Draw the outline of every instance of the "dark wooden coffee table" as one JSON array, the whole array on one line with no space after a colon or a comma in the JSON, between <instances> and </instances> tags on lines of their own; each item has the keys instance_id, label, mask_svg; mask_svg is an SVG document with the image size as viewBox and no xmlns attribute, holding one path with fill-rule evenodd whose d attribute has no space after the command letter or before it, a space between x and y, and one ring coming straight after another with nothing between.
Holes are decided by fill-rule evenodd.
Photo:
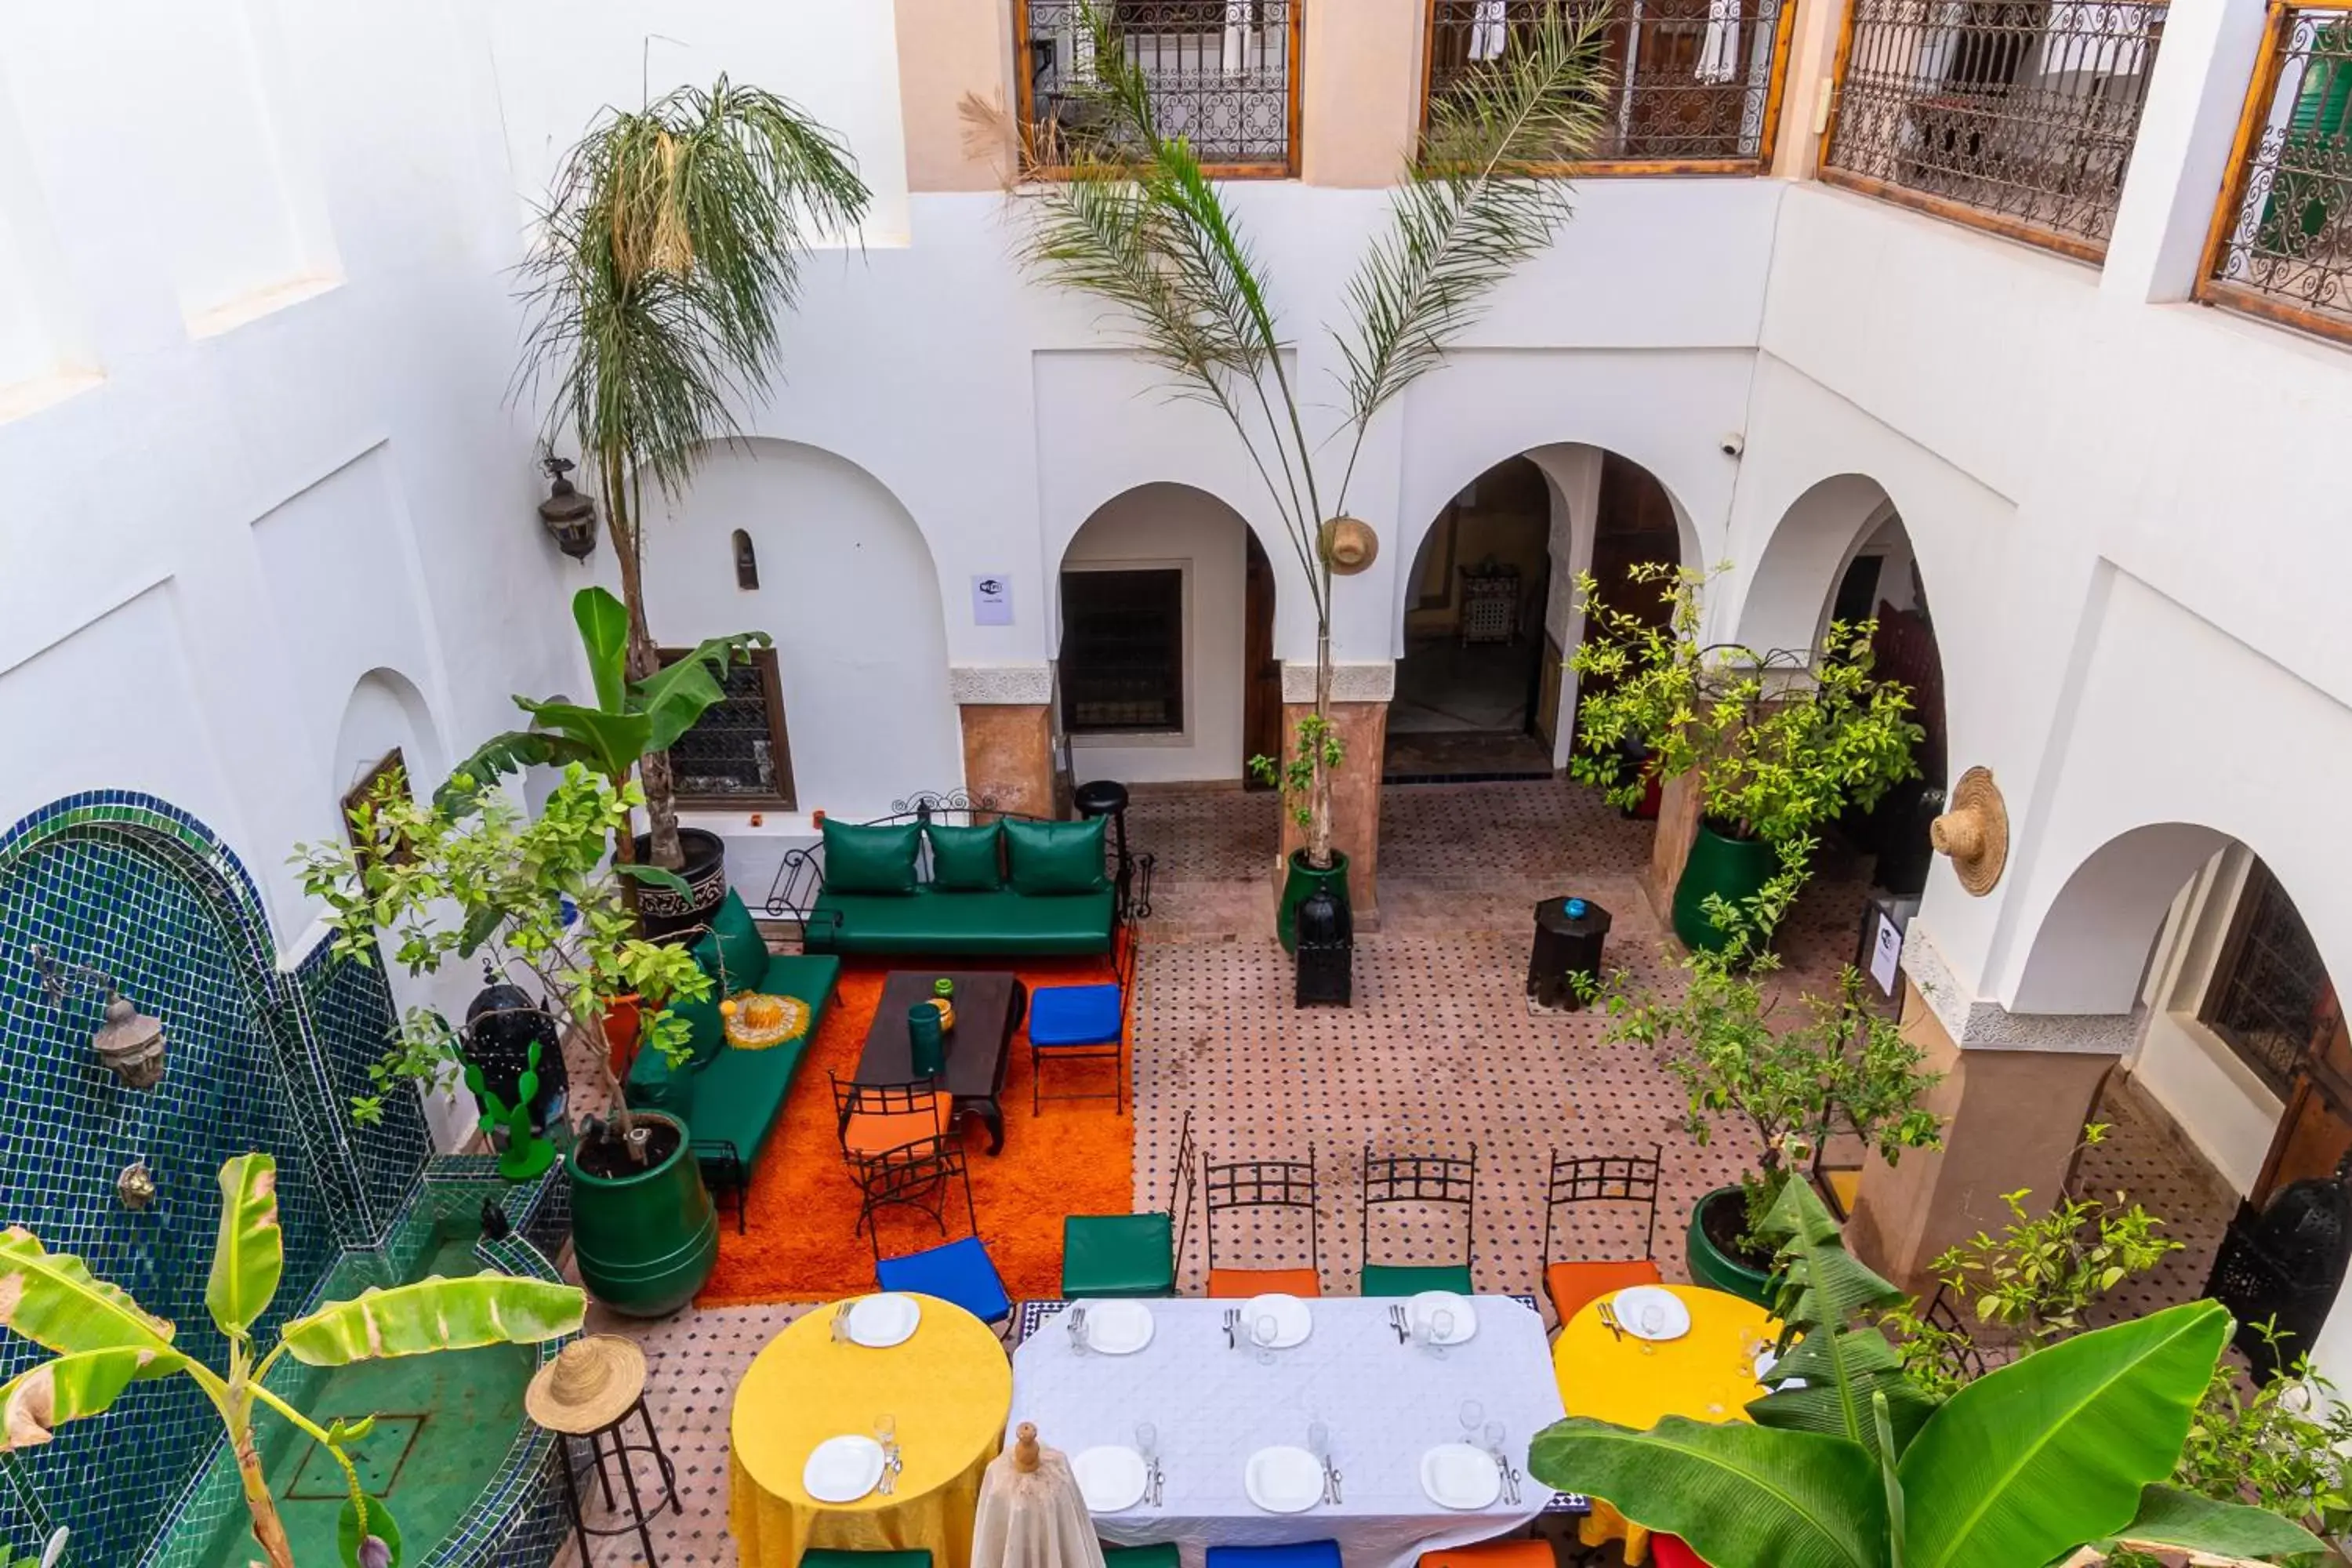
<instances>
[{"instance_id":1,"label":"dark wooden coffee table","mask_svg":"<svg viewBox=\"0 0 2352 1568\"><path fill-rule=\"evenodd\" d=\"M955 1026L945 1037L945 1065L939 1084L954 1097L954 1115L977 1114L991 1132L991 1155L1001 1152L1004 1140L1001 1095L1011 1055L1010 1044L1025 1014L1026 986L1012 973L943 970L890 971L856 1071L856 1082L873 1085L904 1084L915 1079L907 1016L910 1007L933 996L935 981L943 977L954 982Z\"/></svg>"}]
</instances>

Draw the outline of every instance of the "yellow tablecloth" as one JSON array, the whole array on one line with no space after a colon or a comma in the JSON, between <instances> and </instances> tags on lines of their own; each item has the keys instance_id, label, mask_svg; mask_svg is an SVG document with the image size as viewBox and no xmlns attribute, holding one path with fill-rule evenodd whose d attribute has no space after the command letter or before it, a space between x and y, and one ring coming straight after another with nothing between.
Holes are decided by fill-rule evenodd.
<instances>
[{"instance_id":1,"label":"yellow tablecloth","mask_svg":"<svg viewBox=\"0 0 2352 1568\"><path fill-rule=\"evenodd\" d=\"M998 1453L1011 1408L1011 1363L994 1333L972 1315L946 1301L918 1296L923 1311L918 1331L906 1343L884 1351L833 1342L829 1307L796 1321L759 1353L737 1390L730 1426L730 1526L742 1568L794 1568L809 1547L864 1550L929 1549L935 1568L968 1568L978 1492L985 1466ZM891 1496L876 1493L846 1505L816 1504L801 1486L803 1466L812 1448L832 1436L871 1433L877 1415L894 1415L904 1469Z\"/></svg>"},{"instance_id":2,"label":"yellow tablecloth","mask_svg":"<svg viewBox=\"0 0 2352 1568\"><path fill-rule=\"evenodd\" d=\"M1621 1342L1601 1320L1599 1300L1585 1306L1564 1327L1552 1346L1556 1378L1567 1413L1644 1430L1671 1414L1707 1422L1746 1421L1745 1405L1764 1393L1752 1375L1755 1354L1771 1343L1778 1331L1764 1309L1726 1293L1692 1286L1667 1285L1691 1311L1692 1330L1677 1340L1651 1345L1628 1333ZM1627 1563L1640 1563L1647 1554L1648 1532L1596 1498L1591 1513L1580 1522L1580 1535L1587 1546L1622 1539Z\"/></svg>"}]
</instances>

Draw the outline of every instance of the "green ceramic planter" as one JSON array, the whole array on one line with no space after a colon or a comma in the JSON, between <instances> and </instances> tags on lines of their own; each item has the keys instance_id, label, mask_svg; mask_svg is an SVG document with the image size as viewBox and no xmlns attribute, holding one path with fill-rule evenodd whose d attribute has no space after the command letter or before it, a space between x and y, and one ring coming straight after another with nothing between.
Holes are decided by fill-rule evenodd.
<instances>
[{"instance_id":1,"label":"green ceramic planter","mask_svg":"<svg viewBox=\"0 0 2352 1568\"><path fill-rule=\"evenodd\" d=\"M1718 1248L1706 1233L1701 1218L1712 1205L1721 1204L1743 1210L1746 1200L1743 1189L1736 1184L1709 1191L1693 1208L1686 1232L1686 1265L1696 1284L1728 1293L1769 1309L1773 1304L1769 1274Z\"/></svg>"},{"instance_id":2,"label":"green ceramic planter","mask_svg":"<svg viewBox=\"0 0 2352 1568\"><path fill-rule=\"evenodd\" d=\"M574 1251L583 1286L606 1306L625 1316L656 1319L682 1309L703 1285L715 1267L719 1240L718 1215L689 1146L683 1123L656 1112L638 1111L638 1120L660 1122L678 1130L678 1146L666 1160L624 1177L604 1177L581 1169L575 1146L565 1157L572 1191Z\"/></svg>"},{"instance_id":3,"label":"green ceramic planter","mask_svg":"<svg viewBox=\"0 0 2352 1568\"><path fill-rule=\"evenodd\" d=\"M1704 904L1709 895L1719 895L1734 905L1758 893L1779 868L1779 854L1772 845L1760 839L1745 840L1727 837L1702 822L1675 889L1673 904L1673 923L1676 935L1692 950L1718 951L1727 939L1706 914Z\"/></svg>"},{"instance_id":4,"label":"green ceramic planter","mask_svg":"<svg viewBox=\"0 0 2352 1568\"><path fill-rule=\"evenodd\" d=\"M1347 879L1349 861L1344 852L1332 851L1333 866L1327 869L1317 869L1307 864L1304 850L1295 851L1289 858L1286 880L1277 912L1277 932L1285 951L1295 953L1297 949L1297 911L1299 905L1319 889L1328 888L1342 907L1350 907Z\"/></svg>"}]
</instances>

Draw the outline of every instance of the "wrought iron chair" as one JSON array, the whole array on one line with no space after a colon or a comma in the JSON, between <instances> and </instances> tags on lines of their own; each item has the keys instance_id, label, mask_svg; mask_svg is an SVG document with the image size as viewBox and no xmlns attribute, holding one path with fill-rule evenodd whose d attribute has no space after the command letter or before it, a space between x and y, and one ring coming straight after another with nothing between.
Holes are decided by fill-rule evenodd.
<instances>
[{"instance_id":1,"label":"wrought iron chair","mask_svg":"<svg viewBox=\"0 0 2352 1568\"><path fill-rule=\"evenodd\" d=\"M875 1255L877 1285L882 1290L928 1294L961 1306L985 1322L1001 1325L1011 1318L1011 1303L1000 1275L978 1233L965 1152L959 1142L946 1138L933 1138L879 1154L855 1166L862 1193L859 1226L867 1232ZM885 1259L878 1233L880 1213L887 1207L911 1207L930 1216L944 1238L949 1231L946 1216L960 1192L970 1234L914 1253Z\"/></svg>"},{"instance_id":2,"label":"wrought iron chair","mask_svg":"<svg viewBox=\"0 0 2352 1568\"><path fill-rule=\"evenodd\" d=\"M1310 1298L1320 1294L1318 1193L1315 1150L1311 1143L1306 1159L1244 1160L1213 1164L1203 1156L1202 1187L1207 1233L1208 1266L1207 1294L1213 1298L1246 1298L1273 1291ZM1216 1261L1217 1219L1220 1213L1265 1209L1300 1211L1306 1214L1309 1263L1305 1268L1221 1268Z\"/></svg>"},{"instance_id":3,"label":"wrought iron chair","mask_svg":"<svg viewBox=\"0 0 2352 1568\"><path fill-rule=\"evenodd\" d=\"M1361 1198L1362 1268L1359 1294L1369 1297L1409 1296L1425 1290L1446 1290L1466 1295L1474 1291L1475 1239L1477 1152L1474 1143L1466 1155L1444 1154L1377 1155L1368 1143L1364 1152ZM1427 1212L1456 1208L1462 1212L1459 1263L1390 1264L1373 1262L1372 1221L1375 1208L1389 1211L1398 1208Z\"/></svg>"},{"instance_id":4,"label":"wrought iron chair","mask_svg":"<svg viewBox=\"0 0 2352 1568\"><path fill-rule=\"evenodd\" d=\"M928 1078L898 1084L876 1085L845 1081L836 1074L830 1074L835 1108L837 1135L845 1156L853 1165L927 1139L946 1137L954 1130L953 1097Z\"/></svg>"},{"instance_id":5,"label":"wrought iron chair","mask_svg":"<svg viewBox=\"0 0 2352 1568\"><path fill-rule=\"evenodd\" d=\"M1061 1291L1063 1298L1164 1297L1175 1294L1196 1179L1191 1110L1187 1110L1181 1122L1168 1209L1118 1215L1069 1215L1065 1218Z\"/></svg>"},{"instance_id":6,"label":"wrought iron chair","mask_svg":"<svg viewBox=\"0 0 2352 1568\"><path fill-rule=\"evenodd\" d=\"M1033 1065L1033 1116L1038 1114L1042 1099L1070 1100L1113 1098L1117 1115L1126 1110L1128 1003L1131 995L1139 943L1132 925L1122 925L1113 936L1121 950L1110 982L1082 985L1037 986L1031 994L1028 1029ZM1042 1084L1047 1063L1110 1063L1115 1088L1108 1097L1097 1090L1044 1095Z\"/></svg>"},{"instance_id":7,"label":"wrought iron chair","mask_svg":"<svg viewBox=\"0 0 2352 1568\"><path fill-rule=\"evenodd\" d=\"M1653 1254L1663 1148L1654 1143L1649 1155L1590 1155L1564 1157L1553 1150L1546 1190L1543 1284L1559 1321L1563 1324L1591 1300L1622 1288L1663 1281ZM1554 1259L1555 1222L1559 1209L1593 1204L1638 1205L1647 1212L1643 1255L1636 1260Z\"/></svg>"},{"instance_id":8,"label":"wrought iron chair","mask_svg":"<svg viewBox=\"0 0 2352 1568\"><path fill-rule=\"evenodd\" d=\"M1920 1316L1927 1324L1949 1337L1948 1352L1956 1368L1971 1380L1984 1376L1993 1364L1976 1339L1972 1329L1949 1302L1948 1287L1939 1282Z\"/></svg>"}]
</instances>

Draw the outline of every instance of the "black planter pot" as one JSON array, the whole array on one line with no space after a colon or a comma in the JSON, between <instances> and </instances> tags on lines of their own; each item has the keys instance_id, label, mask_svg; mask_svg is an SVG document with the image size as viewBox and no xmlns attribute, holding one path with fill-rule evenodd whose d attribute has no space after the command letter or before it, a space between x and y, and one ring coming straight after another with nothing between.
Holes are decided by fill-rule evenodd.
<instances>
[{"instance_id":1,"label":"black planter pot","mask_svg":"<svg viewBox=\"0 0 2352 1568\"><path fill-rule=\"evenodd\" d=\"M726 897L725 843L718 835L700 829L681 828L679 834L686 863L679 874L689 887L686 896L650 884L637 884L637 907L646 936L656 940L709 923ZM635 840L635 857L640 864L652 861L651 836L640 835Z\"/></svg>"}]
</instances>

